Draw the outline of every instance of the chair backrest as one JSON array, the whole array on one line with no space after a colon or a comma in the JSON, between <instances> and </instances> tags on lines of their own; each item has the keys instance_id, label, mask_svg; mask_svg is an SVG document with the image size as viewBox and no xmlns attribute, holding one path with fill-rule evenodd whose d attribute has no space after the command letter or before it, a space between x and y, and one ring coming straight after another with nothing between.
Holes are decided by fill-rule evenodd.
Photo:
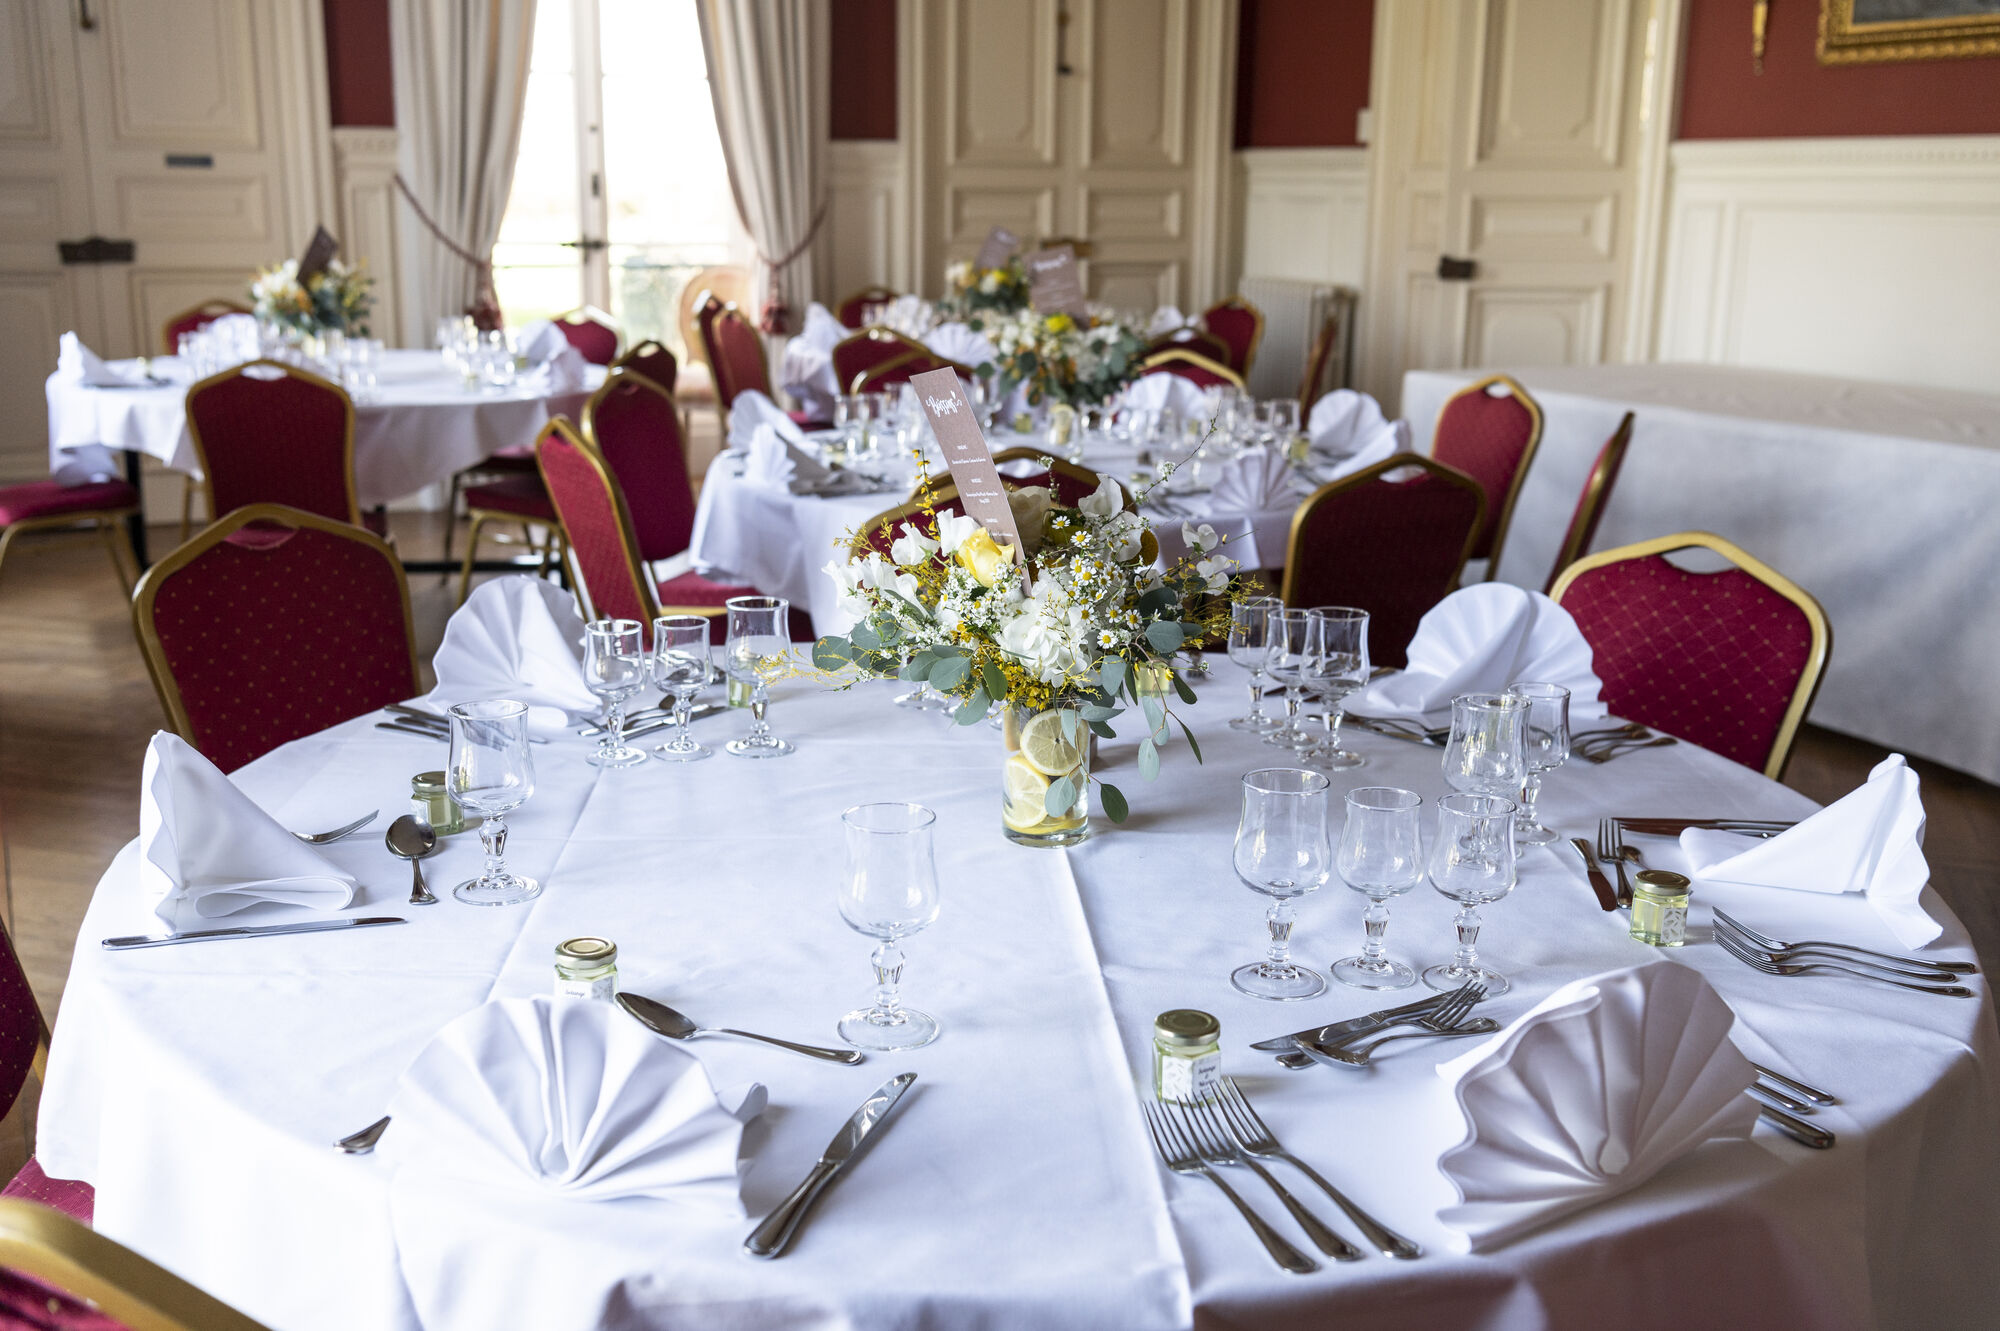
<instances>
[{"instance_id":1,"label":"chair backrest","mask_svg":"<svg viewBox=\"0 0 2000 1331\"><path fill-rule=\"evenodd\" d=\"M566 419L558 416L545 425L536 442L536 456L549 497L563 523L566 538L595 616L639 620L649 641L652 623L659 613L656 591L639 556L638 539L622 488L602 456L574 431Z\"/></svg>"},{"instance_id":2,"label":"chair backrest","mask_svg":"<svg viewBox=\"0 0 2000 1331\"><path fill-rule=\"evenodd\" d=\"M1355 606L1370 611L1370 655L1375 664L1401 667L1407 663L1407 648L1423 615L1455 588L1484 511L1484 496L1477 482L1451 468L1407 452L1320 487L1301 504L1293 519L1281 594L1286 606L1303 609L1321 605Z\"/></svg>"},{"instance_id":3,"label":"chair backrest","mask_svg":"<svg viewBox=\"0 0 2000 1331\"><path fill-rule=\"evenodd\" d=\"M1248 375L1264 330L1264 317L1258 308L1240 296L1233 296L1205 310L1200 320L1205 330L1225 344L1229 352L1226 364L1240 375Z\"/></svg>"},{"instance_id":4,"label":"chair backrest","mask_svg":"<svg viewBox=\"0 0 2000 1331\"><path fill-rule=\"evenodd\" d=\"M912 354L929 354L922 344L887 328L871 327L843 339L831 349L830 358L835 381L844 393L859 391L854 386L856 380L867 371Z\"/></svg>"},{"instance_id":5,"label":"chair backrest","mask_svg":"<svg viewBox=\"0 0 2000 1331\"><path fill-rule=\"evenodd\" d=\"M180 336L199 330L224 315L232 313L252 313L251 309L237 302L216 299L204 301L169 318L162 326L161 354L172 355L177 354Z\"/></svg>"},{"instance_id":6,"label":"chair backrest","mask_svg":"<svg viewBox=\"0 0 2000 1331\"><path fill-rule=\"evenodd\" d=\"M1543 416L1538 404L1516 381L1505 375L1493 375L1456 392L1440 410L1430 456L1475 478L1486 492L1487 514L1470 557L1487 559L1489 580L1497 569L1512 512L1542 434ZM1498 394L1488 391L1496 387L1505 390Z\"/></svg>"},{"instance_id":7,"label":"chair backrest","mask_svg":"<svg viewBox=\"0 0 2000 1331\"><path fill-rule=\"evenodd\" d=\"M1781 776L1794 739L1817 690L1830 648L1830 630L1823 610L1810 594L1735 545L1711 533L1690 531L1589 555L1563 571L1550 595L1571 614L1591 648L1602 699L1613 714L1680 736L1775 779ZM1666 560L1667 553L1694 547L1716 552L1735 567L1693 573Z\"/></svg>"},{"instance_id":8,"label":"chair backrest","mask_svg":"<svg viewBox=\"0 0 2000 1331\"><path fill-rule=\"evenodd\" d=\"M1329 380L1341 342L1342 313L1328 314L1322 324L1309 351L1299 390L1300 420L1308 420L1313 405L1332 388Z\"/></svg>"},{"instance_id":9,"label":"chair backrest","mask_svg":"<svg viewBox=\"0 0 2000 1331\"><path fill-rule=\"evenodd\" d=\"M1141 361L1141 374L1158 371L1174 374L1204 388L1226 386L1242 389L1244 385L1242 376L1227 366L1186 348L1175 347L1148 355Z\"/></svg>"},{"instance_id":10,"label":"chair backrest","mask_svg":"<svg viewBox=\"0 0 2000 1331\"><path fill-rule=\"evenodd\" d=\"M1193 352L1217 364L1228 365L1231 357L1230 347L1219 338L1198 328L1183 326L1151 340L1142 351L1142 358L1176 348Z\"/></svg>"},{"instance_id":11,"label":"chair backrest","mask_svg":"<svg viewBox=\"0 0 2000 1331\"><path fill-rule=\"evenodd\" d=\"M553 322L569 343L591 364L609 365L617 358L620 336L616 323L609 314L590 306L584 306L556 317Z\"/></svg>"},{"instance_id":12,"label":"chair backrest","mask_svg":"<svg viewBox=\"0 0 2000 1331\"><path fill-rule=\"evenodd\" d=\"M888 559L894 542L901 534L901 526L907 523L928 536L936 537L936 523L926 512L927 507L932 514L963 514L964 506L954 485L947 481L929 484L928 502L922 491L908 501L874 516L856 529L849 545L850 557L860 557L872 551Z\"/></svg>"},{"instance_id":13,"label":"chair backrest","mask_svg":"<svg viewBox=\"0 0 2000 1331\"><path fill-rule=\"evenodd\" d=\"M1634 426L1634 413L1628 411L1598 454L1580 495L1544 590L1549 591L1563 571L1588 552L1626 454Z\"/></svg>"},{"instance_id":14,"label":"chair backrest","mask_svg":"<svg viewBox=\"0 0 2000 1331\"><path fill-rule=\"evenodd\" d=\"M629 370L641 375L668 393L673 393L678 373L678 362L672 351L657 340L648 338L642 341L612 362L612 368Z\"/></svg>"},{"instance_id":15,"label":"chair backrest","mask_svg":"<svg viewBox=\"0 0 2000 1331\"><path fill-rule=\"evenodd\" d=\"M1100 473L1064 459L1050 457L1046 450L1030 446L1016 446L993 454L993 461L998 465L1022 461L1044 462L1049 465L1038 475L1005 475L1002 480L1012 485L1034 486L1039 485L1048 487L1055 503L1065 507L1075 507L1079 500L1095 492L1101 483Z\"/></svg>"},{"instance_id":16,"label":"chair backrest","mask_svg":"<svg viewBox=\"0 0 2000 1331\"><path fill-rule=\"evenodd\" d=\"M139 642L171 728L223 770L233 770L286 742L416 695L420 691L408 588L402 566L388 544L358 526L271 503L236 508L148 570L134 593L133 616Z\"/></svg>"},{"instance_id":17,"label":"chair backrest","mask_svg":"<svg viewBox=\"0 0 2000 1331\"><path fill-rule=\"evenodd\" d=\"M269 1331L265 1327L106 1236L51 1208L9 1197L0 1203L0 1300L23 1300L20 1307L0 1306L0 1325L77 1331Z\"/></svg>"},{"instance_id":18,"label":"chair backrest","mask_svg":"<svg viewBox=\"0 0 2000 1331\"><path fill-rule=\"evenodd\" d=\"M29 981L5 924L0 922L0 1118L10 1112L31 1073L40 1078L45 1070L49 1033Z\"/></svg>"},{"instance_id":19,"label":"chair backrest","mask_svg":"<svg viewBox=\"0 0 2000 1331\"><path fill-rule=\"evenodd\" d=\"M581 432L617 481L631 518L639 557L644 563L666 559L686 551L692 536L696 501L688 470L678 411L670 395L646 378L630 370L614 369L585 407Z\"/></svg>"},{"instance_id":20,"label":"chair backrest","mask_svg":"<svg viewBox=\"0 0 2000 1331\"><path fill-rule=\"evenodd\" d=\"M923 349L919 349L863 371L854 378L850 391L857 394L884 391L907 383L912 376L940 369L954 369L963 381L970 381L973 373L970 368Z\"/></svg>"},{"instance_id":21,"label":"chair backrest","mask_svg":"<svg viewBox=\"0 0 2000 1331\"><path fill-rule=\"evenodd\" d=\"M347 393L337 385L298 368L269 360L257 360L223 371L190 387L184 406L212 518L251 504L279 504L337 520L359 524L353 465L354 406Z\"/></svg>"},{"instance_id":22,"label":"chair backrest","mask_svg":"<svg viewBox=\"0 0 2000 1331\"><path fill-rule=\"evenodd\" d=\"M753 389L770 396L772 391L765 351L760 334L733 304L726 305L712 297L697 310L697 326L705 356L714 378L719 406L726 411L739 393Z\"/></svg>"},{"instance_id":23,"label":"chair backrest","mask_svg":"<svg viewBox=\"0 0 2000 1331\"><path fill-rule=\"evenodd\" d=\"M719 265L700 269L689 278L677 301L677 322L683 345L691 356L705 364L706 351L702 344L698 313L712 296L720 304L741 303L749 298L751 283L750 273L743 266Z\"/></svg>"},{"instance_id":24,"label":"chair backrest","mask_svg":"<svg viewBox=\"0 0 2000 1331\"><path fill-rule=\"evenodd\" d=\"M899 293L878 285L871 285L846 297L837 304L832 312L842 326L852 329L862 329L865 325L865 313L869 306L889 303L897 299Z\"/></svg>"}]
</instances>

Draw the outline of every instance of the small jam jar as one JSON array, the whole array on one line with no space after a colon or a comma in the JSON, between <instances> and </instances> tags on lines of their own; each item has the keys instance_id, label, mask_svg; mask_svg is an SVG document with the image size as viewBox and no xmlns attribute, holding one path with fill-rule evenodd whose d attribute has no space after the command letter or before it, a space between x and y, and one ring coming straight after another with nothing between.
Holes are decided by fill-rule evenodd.
<instances>
[{"instance_id":1,"label":"small jam jar","mask_svg":"<svg viewBox=\"0 0 2000 1331\"><path fill-rule=\"evenodd\" d=\"M562 942L556 946L554 994L560 997L573 997L608 1002L613 1001L616 989L616 969L617 946L610 940L594 937L581 937Z\"/></svg>"},{"instance_id":2,"label":"small jam jar","mask_svg":"<svg viewBox=\"0 0 2000 1331\"><path fill-rule=\"evenodd\" d=\"M445 772L439 770L418 774L411 778L411 812L420 820L430 825L440 837L464 831L466 826L459 804L449 795Z\"/></svg>"},{"instance_id":3,"label":"small jam jar","mask_svg":"<svg viewBox=\"0 0 2000 1331\"><path fill-rule=\"evenodd\" d=\"M1201 1010L1177 1009L1160 1013L1155 1021L1153 1066L1155 1095L1160 1101L1200 1102L1212 1099L1218 1091L1221 1073L1220 1030L1218 1018Z\"/></svg>"},{"instance_id":4,"label":"small jam jar","mask_svg":"<svg viewBox=\"0 0 2000 1331\"><path fill-rule=\"evenodd\" d=\"M1634 940L1657 947L1677 947L1685 944L1687 915L1691 894L1690 880L1683 875L1669 871L1648 869L1637 872L1633 878L1630 935Z\"/></svg>"}]
</instances>

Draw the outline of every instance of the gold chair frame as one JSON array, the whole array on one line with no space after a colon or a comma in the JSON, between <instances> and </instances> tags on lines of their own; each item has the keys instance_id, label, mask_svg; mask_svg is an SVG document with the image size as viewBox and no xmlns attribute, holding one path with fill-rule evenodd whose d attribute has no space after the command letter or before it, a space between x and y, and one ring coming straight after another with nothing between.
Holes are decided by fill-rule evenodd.
<instances>
[{"instance_id":1,"label":"gold chair frame","mask_svg":"<svg viewBox=\"0 0 2000 1331\"><path fill-rule=\"evenodd\" d=\"M850 558L861 557L873 549L868 537L888 523L892 531L896 525L938 504L956 499L958 495L955 485L948 482L928 484L928 496L922 483L917 493L903 503L878 514L859 526L848 544Z\"/></svg>"},{"instance_id":2,"label":"gold chair frame","mask_svg":"<svg viewBox=\"0 0 2000 1331\"><path fill-rule=\"evenodd\" d=\"M841 347L858 342L884 342L899 346L902 350L901 354L857 372L852 376L848 385L839 389L844 393L860 392L857 386L863 376L873 370L903 361L913 354L931 354L924 344L885 326L871 325L842 338L829 353L829 364L832 364L832 353Z\"/></svg>"},{"instance_id":3,"label":"gold chair frame","mask_svg":"<svg viewBox=\"0 0 2000 1331\"><path fill-rule=\"evenodd\" d=\"M836 302L834 309L837 321L839 311L858 301L864 309L869 304L880 304L892 302L900 297L900 293L877 284L872 284L850 294Z\"/></svg>"},{"instance_id":4,"label":"gold chair frame","mask_svg":"<svg viewBox=\"0 0 2000 1331\"><path fill-rule=\"evenodd\" d=\"M1309 418L1312 408L1323 394L1318 391L1325 378L1339 334L1342 314L1331 314L1325 318L1309 349L1298 394L1301 425Z\"/></svg>"},{"instance_id":5,"label":"gold chair frame","mask_svg":"<svg viewBox=\"0 0 2000 1331\"><path fill-rule=\"evenodd\" d=\"M1260 309L1238 293L1209 306L1201 315L1203 332L1207 331L1206 320L1209 313L1215 310L1224 309L1240 310L1249 313L1253 319L1253 335L1246 350L1241 375L1247 377L1258 353L1265 330L1266 320Z\"/></svg>"},{"instance_id":6,"label":"gold chair frame","mask_svg":"<svg viewBox=\"0 0 2000 1331\"><path fill-rule=\"evenodd\" d=\"M1229 353L1228 345L1215 335L1191 325L1184 326L1150 340L1142 350L1141 358L1170 350L1180 350L1193 352L1219 364L1224 363Z\"/></svg>"},{"instance_id":7,"label":"gold chair frame","mask_svg":"<svg viewBox=\"0 0 2000 1331\"><path fill-rule=\"evenodd\" d=\"M1607 565L1694 548L1704 549L1719 555L1801 609L1810 626L1811 640L1807 659L1762 771L1771 780L1781 779L1798 732L1818 691L1831 647L1831 629L1823 608L1811 594L1770 566L1723 537L1706 531L1691 530L1618 547L1583 557L1563 570L1548 595L1560 605L1565 592L1581 575Z\"/></svg>"},{"instance_id":8,"label":"gold chair frame","mask_svg":"<svg viewBox=\"0 0 2000 1331\"><path fill-rule=\"evenodd\" d=\"M51 1208L19 1199L0 1199L0 1265L33 1277L91 1303L133 1331L265 1331L269 1329L115 1241Z\"/></svg>"},{"instance_id":9,"label":"gold chair frame","mask_svg":"<svg viewBox=\"0 0 2000 1331\"><path fill-rule=\"evenodd\" d=\"M1532 427L1507 493L1501 501L1493 532L1484 580L1491 581L1495 579L1515 508L1542 438L1545 420L1541 407L1519 382L1505 374L1495 374L1468 385L1449 397L1439 411L1437 422L1441 424L1445 413L1453 402L1475 393L1483 394L1492 385L1503 385L1530 413ZM1432 456L1436 454L1438 446L1437 427L1433 425Z\"/></svg>"},{"instance_id":10,"label":"gold chair frame","mask_svg":"<svg viewBox=\"0 0 2000 1331\"><path fill-rule=\"evenodd\" d=\"M575 324L587 321L601 326L612 332L614 339L614 349L613 362L617 359L624 346L624 332L618 321L609 313L587 303L552 317L552 322L559 324Z\"/></svg>"},{"instance_id":11,"label":"gold chair frame","mask_svg":"<svg viewBox=\"0 0 2000 1331\"><path fill-rule=\"evenodd\" d=\"M1559 576L1586 553L1587 533L1591 531L1606 500L1611 477L1618 472L1629 446L1636 414L1628 411L1624 415L1586 480L1580 504L1565 535L1544 589L1546 595L1552 589Z\"/></svg>"},{"instance_id":12,"label":"gold chair frame","mask_svg":"<svg viewBox=\"0 0 2000 1331\"><path fill-rule=\"evenodd\" d=\"M138 505L128 505L113 508L80 510L40 517L22 519L0 528L0 566L4 566L7 555L18 536L37 532L79 529L86 523L96 530L103 541L125 596L130 597L139 574L138 562L125 525L125 520L141 512Z\"/></svg>"},{"instance_id":13,"label":"gold chair frame","mask_svg":"<svg viewBox=\"0 0 2000 1331\"><path fill-rule=\"evenodd\" d=\"M193 539L170 552L145 572L131 598L135 633L157 695L173 732L199 749L178 685L174 680L152 618L157 595L168 578L243 527L259 522L324 531L375 549L394 569L401 602L405 640L413 685L421 682L407 574L391 546L365 528L283 505L266 503L241 506L203 529Z\"/></svg>"},{"instance_id":14,"label":"gold chair frame","mask_svg":"<svg viewBox=\"0 0 2000 1331\"><path fill-rule=\"evenodd\" d=\"M177 355L176 339L173 333L175 326L192 317L208 315L211 321L226 314L237 313L249 314L254 312L249 307L227 299L213 298L184 309L164 320L161 326L161 355Z\"/></svg>"},{"instance_id":15,"label":"gold chair frame","mask_svg":"<svg viewBox=\"0 0 2000 1331\"><path fill-rule=\"evenodd\" d=\"M626 370L645 378L650 382L655 382L640 369L636 363L637 358L646 353L648 348L665 352L671 356L671 350L655 338L647 338L627 349L607 367L607 372L621 370ZM671 392L666 385L656 385Z\"/></svg>"},{"instance_id":16,"label":"gold chair frame","mask_svg":"<svg viewBox=\"0 0 2000 1331\"><path fill-rule=\"evenodd\" d=\"M742 321L752 334L752 343L757 353L764 382L767 388L773 387L770 372L768 353L763 337L734 302L724 302L710 294L696 305L695 321L704 361L708 366L715 391L715 403L723 434L727 435L730 404L721 384L714 341L713 326L716 321L726 318ZM716 306L712 313L707 309L710 301Z\"/></svg>"},{"instance_id":17,"label":"gold chair frame","mask_svg":"<svg viewBox=\"0 0 2000 1331\"><path fill-rule=\"evenodd\" d=\"M1304 528L1312 511L1332 497L1370 484L1388 472L1415 467L1436 478L1471 492L1476 502L1473 520L1449 585L1450 589L1456 589L1469 559L1485 514L1485 492L1476 479L1453 467L1416 453L1399 453L1378 463L1320 486L1302 501L1294 514L1286 545L1286 561L1279 596L1287 606L1293 605L1293 592L1302 553Z\"/></svg>"},{"instance_id":18,"label":"gold chair frame","mask_svg":"<svg viewBox=\"0 0 2000 1331\"><path fill-rule=\"evenodd\" d=\"M1175 363L1192 365L1214 374L1241 391L1245 382L1242 376L1229 367L1196 352L1176 347L1153 353L1143 358L1140 364L1142 374Z\"/></svg>"},{"instance_id":19,"label":"gold chair frame","mask_svg":"<svg viewBox=\"0 0 2000 1331\"><path fill-rule=\"evenodd\" d=\"M893 373L908 366L912 362L918 360L936 361L938 369L952 369L963 378L971 376L971 368L937 355L920 345L917 349L870 367L856 374L849 391L853 396L876 390L875 385Z\"/></svg>"},{"instance_id":20,"label":"gold chair frame","mask_svg":"<svg viewBox=\"0 0 2000 1331\"><path fill-rule=\"evenodd\" d=\"M253 367L270 367L291 378L302 380L337 394L344 407L343 467L350 524L361 526L354 466L355 407L351 396L337 384L302 369L272 359L259 359L235 366L197 382L187 390L185 410L188 429L202 474L201 489L211 525L226 516L216 511L213 474L193 408L199 394L227 380L242 377Z\"/></svg>"}]
</instances>

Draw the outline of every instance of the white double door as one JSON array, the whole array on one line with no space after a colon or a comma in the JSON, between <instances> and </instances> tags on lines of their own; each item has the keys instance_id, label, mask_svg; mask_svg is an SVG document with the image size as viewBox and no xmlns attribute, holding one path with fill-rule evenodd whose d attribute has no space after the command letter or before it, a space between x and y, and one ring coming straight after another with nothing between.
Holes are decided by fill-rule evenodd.
<instances>
[{"instance_id":1,"label":"white double door","mask_svg":"<svg viewBox=\"0 0 2000 1331\"><path fill-rule=\"evenodd\" d=\"M104 356L158 354L162 326L169 317L208 298L245 300L251 270L302 251L330 193L323 51L317 5L288 0L0 0L0 347L0 482L34 478L48 471L44 377L54 369L59 335L72 329ZM131 245L129 261L114 247L103 262L65 262L61 246L94 239Z\"/></svg>"}]
</instances>

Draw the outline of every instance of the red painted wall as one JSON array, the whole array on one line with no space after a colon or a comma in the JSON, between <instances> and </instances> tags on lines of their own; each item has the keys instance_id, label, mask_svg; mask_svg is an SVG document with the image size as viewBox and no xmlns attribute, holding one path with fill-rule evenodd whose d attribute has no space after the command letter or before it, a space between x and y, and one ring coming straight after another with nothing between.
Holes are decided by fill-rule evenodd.
<instances>
[{"instance_id":1,"label":"red painted wall","mask_svg":"<svg viewBox=\"0 0 2000 1331\"><path fill-rule=\"evenodd\" d=\"M2000 58L1850 65L1820 65L1815 54L1820 0L1771 0L1763 75L1752 72L1749 0L1690 0L1678 138L1695 139L1981 133L2000 133Z\"/></svg>"},{"instance_id":2,"label":"red painted wall","mask_svg":"<svg viewBox=\"0 0 2000 1331\"><path fill-rule=\"evenodd\" d=\"M324 0L324 19L332 125L337 126L391 126L395 124L388 0Z\"/></svg>"},{"instance_id":3,"label":"red painted wall","mask_svg":"<svg viewBox=\"0 0 2000 1331\"><path fill-rule=\"evenodd\" d=\"M1368 105L1374 0L1240 0L1235 139L1236 148L1355 146L1358 111Z\"/></svg>"},{"instance_id":4,"label":"red painted wall","mask_svg":"<svg viewBox=\"0 0 2000 1331\"><path fill-rule=\"evenodd\" d=\"M892 140L898 137L897 95L898 73L898 0L833 0L830 23L830 138L837 140Z\"/></svg>"}]
</instances>

